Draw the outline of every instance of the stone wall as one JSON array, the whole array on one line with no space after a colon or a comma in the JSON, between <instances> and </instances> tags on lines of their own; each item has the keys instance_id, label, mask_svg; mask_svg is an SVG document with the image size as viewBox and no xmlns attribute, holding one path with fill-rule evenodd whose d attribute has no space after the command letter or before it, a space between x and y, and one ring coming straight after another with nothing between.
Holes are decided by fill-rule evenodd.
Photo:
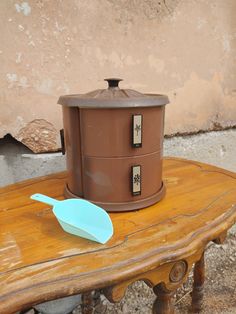
<instances>
[{"instance_id":1,"label":"stone wall","mask_svg":"<svg viewBox=\"0 0 236 314\"><path fill-rule=\"evenodd\" d=\"M103 78L116 76L124 79L121 86L136 89L143 92L154 92L168 94L171 104L167 106L166 121L166 134L187 133L226 128L236 124L236 23L235 15L236 9L236 0L77 0L63 1L33 0L29 1L9 0L0 2L0 16L1 38L0 58L1 62L0 83L1 94L0 99L0 138L9 133L35 152L57 151L60 146L59 139L59 130L62 126L61 107L56 104L59 96L63 94L83 92L105 87Z\"/></svg>"}]
</instances>

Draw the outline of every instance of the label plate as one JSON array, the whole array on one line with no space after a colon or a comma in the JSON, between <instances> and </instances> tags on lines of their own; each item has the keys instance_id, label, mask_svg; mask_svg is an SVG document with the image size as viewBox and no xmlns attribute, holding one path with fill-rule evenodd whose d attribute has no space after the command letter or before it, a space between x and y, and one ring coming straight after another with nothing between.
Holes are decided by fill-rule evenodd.
<instances>
[{"instance_id":1,"label":"label plate","mask_svg":"<svg viewBox=\"0 0 236 314\"><path fill-rule=\"evenodd\" d=\"M139 195L141 195L141 166L139 165L134 165L136 166L132 166L132 193L134 196Z\"/></svg>"},{"instance_id":2,"label":"label plate","mask_svg":"<svg viewBox=\"0 0 236 314\"><path fill-rule=\"evenodd\" d=\"M141 114L137 114L132 116L132 146L138 148L138 147L142 147L142 116Z\"/></svg>"}]
</instances>

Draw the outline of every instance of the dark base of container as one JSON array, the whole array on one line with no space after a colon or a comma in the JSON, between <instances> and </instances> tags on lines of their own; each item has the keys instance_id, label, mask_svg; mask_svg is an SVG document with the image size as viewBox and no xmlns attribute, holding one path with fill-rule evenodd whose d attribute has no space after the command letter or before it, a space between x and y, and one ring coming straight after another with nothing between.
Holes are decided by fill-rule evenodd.
<instances>
[{"instance_id":1,"label":"dark base of container","mask_svg":"<svg viewBox=\"0 0 236 314\"><path fill-rule=\"evenodd\" d=\"M160 201L165 195L166 190L165 187L164 183L162 181L162 186L160 190L156 193L149 197L141 200L129 202L119 203L108 203L96 202L89 200L88 200L104 209L109 212L123 212L136 210L144 208L152 205ZM66 184L64 192L64 196L67 198L80 198L69 190L68 186Z\"/></svg>"}]
</instances>

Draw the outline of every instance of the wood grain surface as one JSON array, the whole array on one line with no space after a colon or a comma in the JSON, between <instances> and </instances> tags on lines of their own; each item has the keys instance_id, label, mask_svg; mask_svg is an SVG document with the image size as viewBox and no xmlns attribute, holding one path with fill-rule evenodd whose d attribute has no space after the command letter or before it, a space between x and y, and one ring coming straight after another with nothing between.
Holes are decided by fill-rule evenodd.
<instances>
[{"instance_id":1,"label":"wood grain surface","mask_svg":"<svg viewBox=\"0 0 236 314\"><path fill-rule=\"evenodd\" d=\"M164 267L171 268L176 261L184 260L191 264L200 259L205 246L211 240L219 241L226 230L236 222L236 174L219 168L196 162L173 158L165 158L164 163L164 180L167 190L166 197L160 202L145 209L132 212L110 214L114 227L114 235L110 241L103 245L65 233L52 213L50 206L30 200L30 195L40 193L63 200L63 191L67 173L60 173L29 180L2 188L0 192L0 314L12 313L38 303L94 289L118 286L125 282L130 283L136 279L145 278L145 273L154 273L156 269ZM147 276L151 286L155 286L160 279L154 276ZM169 289L176 284L166 280L162 279Z\"/></svg>"}]
</instances>

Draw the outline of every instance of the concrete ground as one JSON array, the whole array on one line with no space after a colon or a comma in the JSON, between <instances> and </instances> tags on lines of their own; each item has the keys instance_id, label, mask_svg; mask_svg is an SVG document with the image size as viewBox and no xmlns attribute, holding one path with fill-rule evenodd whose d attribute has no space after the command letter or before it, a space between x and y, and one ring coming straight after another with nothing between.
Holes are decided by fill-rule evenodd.
<instances>
[{"instance_id":1,"label":"concrete ground","mask_svg":"<svg viewBox=\"0 0 236 314\"><path fill-rule=\"evenodd\" d=\"M210 245L206 254L206 278L204 302L204 310L201 312L205 314L211 313L216 314L236 314L236 227L233 226L224 245ZM164 144L164 155L181 157L208 163L236 172L236 129L229 130L186 136L179 136L165 139ZM51 154L33 154L26 148L20 144L7 139L0 142L0 186L2 186L25 179L60 171L65 170L65 157L61 153ZM137 282L128 289L125 298L119 303L114 305L103 299L104 307L104 313L117 314L126 313L149 314L155 297L151 289L141 282ZM177 314L182 314L189 313L190 309L190 296L192 275L183 287L177 291L176 298L176 304ZM65 307L69 308L73 300L69 300L62 302L58 301L45 304L39 308L43 314L64 314L68 311L61 312L63 302ZM80 306L73 312L77 314L81 313ZM35 313L33 309L29 313Z\"/></svg>"},{"instance_id":2,"label":"concrete ground","mask_svg":"<svg viewBox=\"0 0 236 314\"><path fill-rule=\"evenodd\" d=\"M164 155L181 157L207 163L214 165L236 172L236 128L227 130L214 132L203 133L195 135L185 136L178 136L166 139L165 138L164 145Z\"/></svg>"}]
</instances>

